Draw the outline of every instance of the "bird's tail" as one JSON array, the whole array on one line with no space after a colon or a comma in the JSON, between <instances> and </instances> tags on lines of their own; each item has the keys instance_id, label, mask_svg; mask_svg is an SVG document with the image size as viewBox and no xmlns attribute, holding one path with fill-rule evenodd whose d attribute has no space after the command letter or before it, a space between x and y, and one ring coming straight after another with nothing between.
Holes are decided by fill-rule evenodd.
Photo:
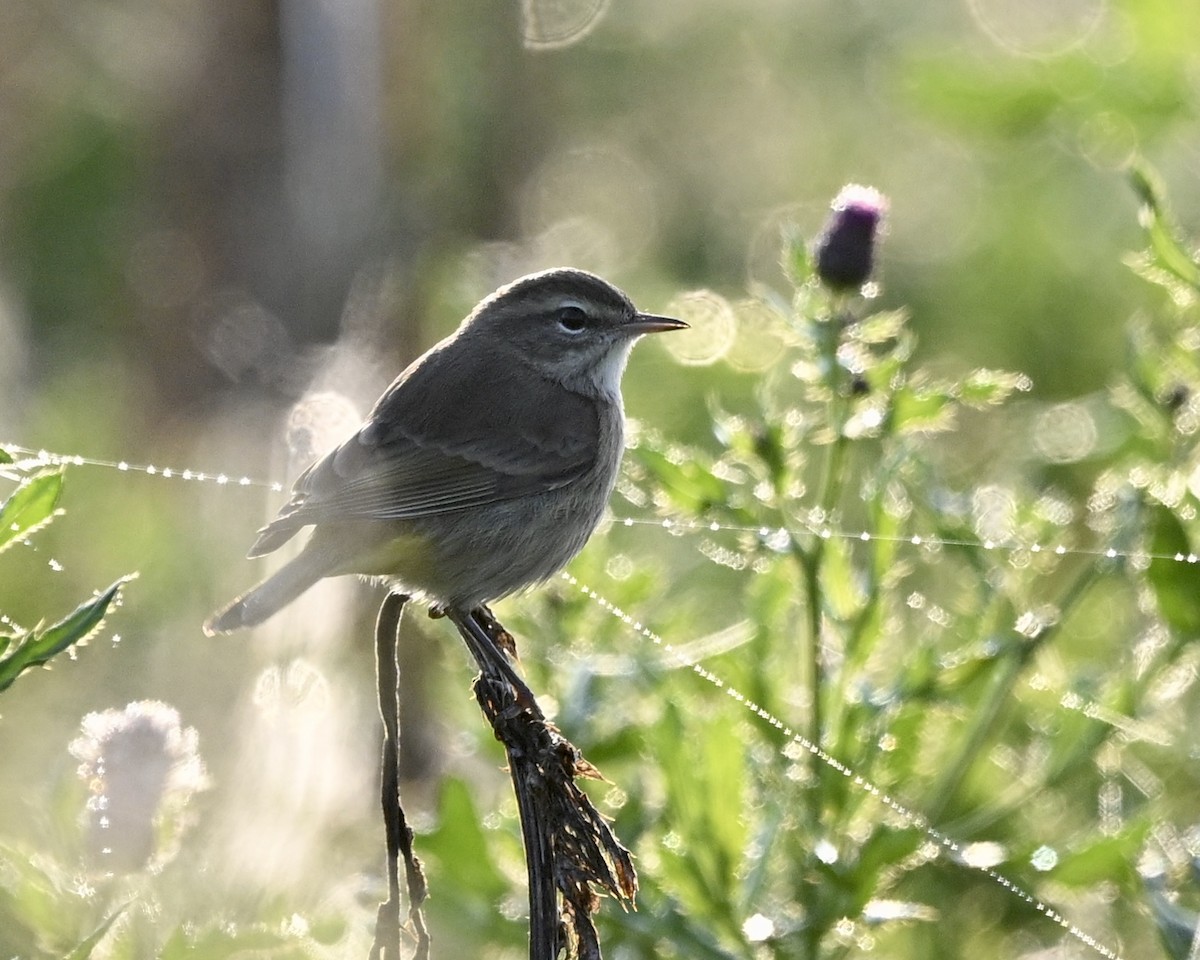
<instances>
[{"instance_id":1,"label":"bird's tail","mask_svg":"<svg viewBox=\"0 0 1200 960\"><path fill-rule=\"evenodd\" d=\"M203 624L203 632L210 637L261 624L328 574L328 565L318 560L313 552L306 550L283 566L280 570L243 594L215 613Z\"/></svg>"}]
</instances>

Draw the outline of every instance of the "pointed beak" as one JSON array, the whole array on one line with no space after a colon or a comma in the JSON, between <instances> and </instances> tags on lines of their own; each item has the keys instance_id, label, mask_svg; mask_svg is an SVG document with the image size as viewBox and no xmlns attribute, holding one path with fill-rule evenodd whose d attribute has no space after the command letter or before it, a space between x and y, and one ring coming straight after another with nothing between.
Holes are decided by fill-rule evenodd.
<instances>
[{"instance_id":1,"label":"pointed beak","mask_svg":"<svg viewBox=\"0 0 1200 960\"><path fill-rule=\"evenodd\" d=\"M689 324L678 319L662 316L639 313L623 325L623 329L629 333L638 335L659 332L663 332L688 328Z\"/></svg>"}]
</instances>

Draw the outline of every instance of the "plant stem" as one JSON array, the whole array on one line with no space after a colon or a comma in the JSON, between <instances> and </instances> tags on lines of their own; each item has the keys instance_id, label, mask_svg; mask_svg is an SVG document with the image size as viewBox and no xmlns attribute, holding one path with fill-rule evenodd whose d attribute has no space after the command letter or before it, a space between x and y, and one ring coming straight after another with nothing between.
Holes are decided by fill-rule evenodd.
<instances>
[{"instance_id":1,"label":"plant stem","mask_svg":"<svg viewBox=\"0 0 1200 960\"><path fill-rule=\"evenodd\" d=\"M798 548L796 552L803 578L805 601L805 629L803 657L804 661L804 678L809 704L808 718L805 727L805 736L813 745L820 747L822 739L822 717L821 694L823 676L821 661L821 599L820 568L824 542L818 539L810 552ZM819 763L814 756L812 760L814 775L821 769ZM813 819L814 825L819 818L819 806Z\"/></svg>"},{"instance_id":2,"label":"plant stem","mask_svg":"<svg viewBox=\"0 0 1200 960\"><path fill-rule=\"evenodd\" d=\"M984 752L983 747L993 735L1001 712L1010 699L1014 687L1036 652L1049 641L1097 577L1098 569L1090 565L1078 575L1068 588L1059 605L1057 619L1032 638L1010 631L1008 641L1011 645L1006 661L995 676L982 705L974 711L971 726L956 756L944 769L931 791L931 799L923 806L929 821L936 823L945 811L970 769Z\"/></svg>"},{"instance_id":3,"label":"plant stem","mask_svg":"<svg viewBox=\"0 0 1200 960\"><path fill-rule=\"evenodd\" d=\"M822 324L821 351L828 394L828 425L834 437L824 463L816 502L821 523L829 521L841 496L847 450L847 440L844 429L846 402L841 389L841 370L837 357L840 334L849 318L836 313ZM799 554L804 577L807 612L807 637L806 652L808 689L810 704L809 738L814 745L821 746L823 730L822 692L824 685L821 650L822 599L821 570L826 541L817 530L810 550Z\"/></svg>"},{"instance_id":4,"label":"plant stem","mask_svg":"<svg viewBox=\"0 0 1200 960\"><path fill-rule=\"evenodd\" d=\"M792 529L793 555L801 571L806 615L802 658L803 674L808 696L808 717L803 734L813 747L821 749L823 738L822 692L826 682L822 662L822 620L823 602L821 578L825 541L820 532L802 534ZM837 352L843 321L837 314L820 323L820 350L829 397L828 422L834 437L822 470L817 499L821 523L828 521L841 493L846 455L846 440L843 427L845 410ZM824 798L823 779L824 767L815 754L810 756L810 776L804 792L810 836L819 834L822 819ZM806 916L803 953L807 960L817 960L824 931L815 921L819 885L805 884L804 904ZM812 539L810 548L803 547L804 539Z\"/></svg>"}]
</instances>

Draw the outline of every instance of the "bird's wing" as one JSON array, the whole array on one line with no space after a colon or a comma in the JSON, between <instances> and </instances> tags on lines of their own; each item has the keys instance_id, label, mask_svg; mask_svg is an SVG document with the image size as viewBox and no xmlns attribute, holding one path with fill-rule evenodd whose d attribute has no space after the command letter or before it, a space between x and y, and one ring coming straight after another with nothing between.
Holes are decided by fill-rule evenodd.
<instances>
[{"instance_id":1,"label":"bird's wing","mask_svg":"<svg viewBox=\"0 0 1200 960\"><path fill-rule=\"evenodd\" d=\"M444 350L433 350L392 384L356 434L306 471L296 482L291 499L261 534L250 555L271 552L305 525L330 521L405 519L439 514L525 496L564 486L588 471L595 461L600 439L600 417L594 401L544 379L514 358L456 356L448 363ZM521 376L519 391L510 385Z\"/></svg>"}]
</instances>

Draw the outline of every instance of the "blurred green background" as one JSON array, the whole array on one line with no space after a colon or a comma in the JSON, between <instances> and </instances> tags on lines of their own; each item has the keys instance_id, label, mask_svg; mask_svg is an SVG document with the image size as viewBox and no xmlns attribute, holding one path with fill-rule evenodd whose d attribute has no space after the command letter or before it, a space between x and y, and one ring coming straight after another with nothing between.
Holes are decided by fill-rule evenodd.
<instances>
[{"instance_id":1,"label":"blurred green background","mask_svg":"<svg viewBox=\"0 0 1200 960\"><path fill-rule=\"evenodd\" d=\"M911 308L921 360L943 374L981 365L1024 371L1035 384L1015 415L975 429L950 456L967 484L1001 483L1028 466L1083 497L1092 477L1037 460L1032 423L1055 401L1100 392L1121 367L1130 317L1165 302L1120 262L1143 243L1123 165L1140 152L1160 170L1182 223L1200 225L1200 6L1173 0L897 0L711 0L688 4L633 0L395 0L28 0L0 5L0 441L99 458L284 482L351 427L393 375L498 284L533 269L568 264L598 271L624 287L644 310L666 311L681 291L710 287L733 300L787 287L778 262L783 228L815 234L844 182L871 183L891 201L881 263L882 304ZM328 585L257 635L205 640L203 616L263 573L240 556L282 497L260 486L218 486L83 466L68 472L63 517L28 546L0 556L0 612L25 625L64 615L83 595L138 570L107 633L51 672L23 678L0 702L0 835L70 859L72 813L85 796L68 749L86 712L163 699L194 729L212 783L195 801L198 850L165 888L199 915L251 919L323 912L345 918L355 956L378 892L379 840L373 800L376 740L368 637L375 596L356 584ZM522 940L522 872L503 762L469 700L467 662L446 624L413 617L406 653L409 794L434 860L435 930L446 956L517 956ZM741 331L699 324L690 343L646 343L635 352L625 384L629 415L664 437L706 444L711 407L750 410L762 364L743 344L757 334L740 312ZM603 617L586 620L571 589L557 583L498 611L522 627L525 664L550 703L576 703L576 740L613 709L664 721L645 676L628 700L592 703L576 683L583 654L614 649L653 678L657 656ZM712 568L690 586L646 588L638 616L672 618L679 643L740 620L746 581ZM577 565L600 585L681 554L661 529L605 533ZM480 914L436 914L438 884L475 891ZM1013 919L1007 957L1051 939L1034 915ZM653 746L611 746L614 790ZM713 690L676 685L681 712L712 710ZM464 826L478 818L492 848L484 870ZM655 920L651 908L607 928L612 941ZM954 926L953 883L936 909ZM644 879L655 876L656 855L641 850ZM707 955L675 939L677 956Z\"/></svg>"}]
</instances>

